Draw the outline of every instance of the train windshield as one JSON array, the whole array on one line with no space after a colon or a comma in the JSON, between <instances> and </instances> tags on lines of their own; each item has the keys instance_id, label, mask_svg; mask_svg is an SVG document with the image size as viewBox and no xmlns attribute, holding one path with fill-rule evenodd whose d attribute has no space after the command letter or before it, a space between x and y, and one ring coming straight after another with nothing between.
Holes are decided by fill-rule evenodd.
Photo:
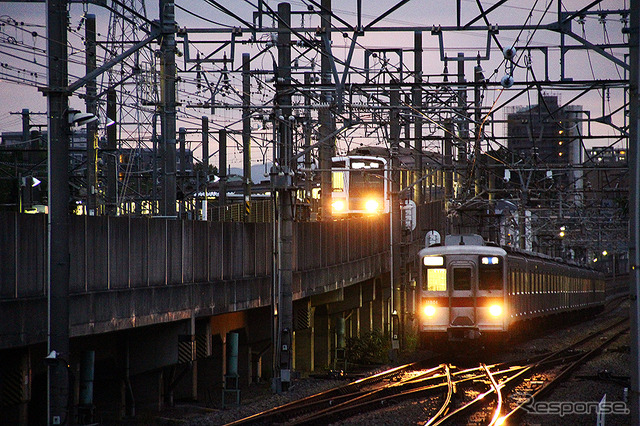
<instances>
[{"instance_id":1,"label":"train windshield","mask_svg":"<svg viewBox=\"0 0 640 426\"><path fill-rule=\"evenodd\" d=\"M332 173L332 188L333 192L344 192L345 188L345 170L333 170ZM345 161L333 161L333 168L336 169L345 168L346 166Z\"/></svg>"},{"instance_id":2,"label":"train windshield","mask_svg":"<svg viewBox=\"0 0 640 426\"><path fill-rule=\"evenodd\" d=\"M503 259L499 257L480 257L478 269L478 286L479 290L499 290L503 288L503 267L502 263Z\"/></svg>"},{"instance_id":3,"label":"train windshield","mask_svg":"<svg viewBox=\"0 0 640 426\"><path fill-rule=\"evenodd\" d=\"M471 268L453 268L453 282L454 290L471 290L472 281L471 278Z\"/></svg>"},{"instance_id":4,"label":"train windshield","mask_svg":"<svg viewBox=\"0 0 640 426\"><path fill-rule=\"evenodd\" d=\"M445 268L423 268L423 290L430 291L447 291L446 279L447 280Z\"/></svg>"},{"instance_id":5,"label":"train windshield","mask_svg":"<svg viewBox=\"0 0 640 426\"><path fill-rule=\"evenodd\" d=\"M354 159L351 163L350 173L349 192L350 200L352 204L350 208L357 210L363 209L363 203L372 197L380 201L383 199L385 182L384 177L384 162L378 160L366 159Z\"/></svg>"}]
</instances>

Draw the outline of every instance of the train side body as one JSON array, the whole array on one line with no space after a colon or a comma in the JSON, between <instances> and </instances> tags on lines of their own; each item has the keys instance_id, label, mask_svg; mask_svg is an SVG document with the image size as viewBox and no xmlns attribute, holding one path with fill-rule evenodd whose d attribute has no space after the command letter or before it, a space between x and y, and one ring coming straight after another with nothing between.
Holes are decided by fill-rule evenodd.
<instances>
[{"instance_id":1,"label":"train side body","mask_svg":"<svg viewBox=\"0 0 640 426\"><path fill-rule=\"evenodd\" d=\"M452 341L470 340L493 334L499 336L511 331L521 321L577 310L601 307L604 302L604 280L596 272L543 256L485 245L480 236L447 236L444 245L425 248L419 254L421 271L420 278L420 331L423 337L440 337Z\"/></svg>"}]
</instances>

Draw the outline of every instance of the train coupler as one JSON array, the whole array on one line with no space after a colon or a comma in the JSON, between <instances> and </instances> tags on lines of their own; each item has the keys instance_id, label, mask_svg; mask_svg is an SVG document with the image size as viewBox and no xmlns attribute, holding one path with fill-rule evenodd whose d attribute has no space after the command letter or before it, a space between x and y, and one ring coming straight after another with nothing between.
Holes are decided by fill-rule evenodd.
<instances>
[{"instance_id":1,"label":"train coupler","mask_svg":"<svg viewBox=\"0 0 640 426\"><path fill-rule=\"evenodd\" d=\"M456 341L475 340L481 338L481 333L477 327L450 327L447 329L448 341Z\"/></svg>"}]
</instances>

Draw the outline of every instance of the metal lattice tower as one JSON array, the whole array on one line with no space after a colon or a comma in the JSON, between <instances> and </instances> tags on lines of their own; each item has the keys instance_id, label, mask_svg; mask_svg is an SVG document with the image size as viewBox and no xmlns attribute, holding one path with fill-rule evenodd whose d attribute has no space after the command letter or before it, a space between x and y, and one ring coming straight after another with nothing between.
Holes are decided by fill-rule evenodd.
<instances>
[{"instance_id":1,"label":"metal lattice tower","mask_svg":"<svg viewBox=\"0 0 640 426\"><path fill-rule=\"evenodd\" d=\"M150 164L144 163L154 159L143 155L143 151L153 147L155 109L159 98L155 56L151 46L147 44L101 77L105 80L103 87L115 88L116 96L117 149L119 154L117 174L118 186L116 204L127 213L141 214L143 208L142 201L153 198L148 189L144 189L144 183L151 180L151 176L147 176ZM111 45L106 49L105 62L117 57L129 47L148 35L150 28L150 21L146 19L146 8L144 0L124 0L120 2L113 2L109 25L108 41Z\"/></svg>"}]
</instances>

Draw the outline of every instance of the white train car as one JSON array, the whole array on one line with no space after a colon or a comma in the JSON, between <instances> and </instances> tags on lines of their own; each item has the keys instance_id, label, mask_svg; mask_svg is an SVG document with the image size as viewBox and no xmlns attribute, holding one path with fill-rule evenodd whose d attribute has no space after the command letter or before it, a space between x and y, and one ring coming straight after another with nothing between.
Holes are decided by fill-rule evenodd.
<instances>
[{"instance_id":1,"label":"white train car","mask_svg":"<svg viewBox=\"0 0 640 426\"><path fill-rule=\"evenodd\" d=\"M389 212L388 188L389 174L387 159L379 156L351 155L332 158L332 215L337 216L360 215L373 215Z\"/></svg>"},{"instance_id":2,"label":"white train car","mask_svg":"<svg viewBox=\"0 0 640 426\"><path fill-rule=\"evenodd\" d=\"M420 332L425 341L440 337L450 341L472 340L490 336L500 339L523 321L574 311L603 308L605 296L605 287L603 277L593 270L565 263L547 256L488 245L477 235L450 235L445 238L445 244L424 248L419 253L421 272L420 293Z\"/></svg>"}]
</instances>

